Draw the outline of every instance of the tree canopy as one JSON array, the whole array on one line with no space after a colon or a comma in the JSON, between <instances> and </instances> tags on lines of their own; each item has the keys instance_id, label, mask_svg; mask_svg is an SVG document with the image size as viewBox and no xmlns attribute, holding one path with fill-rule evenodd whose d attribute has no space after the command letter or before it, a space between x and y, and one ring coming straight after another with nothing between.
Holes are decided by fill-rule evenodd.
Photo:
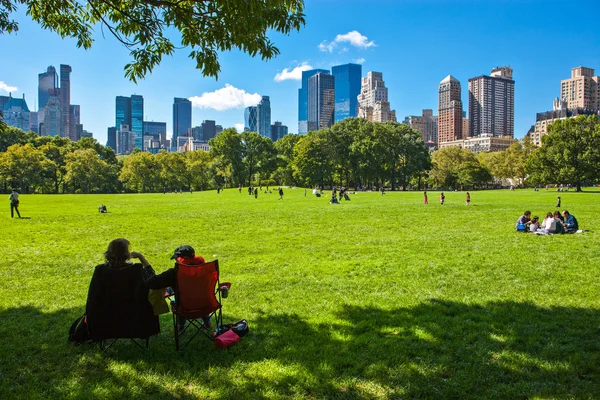
<instances>
[{"instance_id":1,"label":"tree canopy","mask_svg":"<svg viewBox=\"0 0 600 400\"><path fill-rule=\"evenodd\" d=\"M94 29L105 28L129 50L132 60L125 67L125 76L135 82L141 79L162 61L162 57L171 55L177 50L190 49L189 57L195 60L197 69L201 70L204 76L218 77L220 70L218 52L237 49L253 57L259 56L264 60L279 55L279 50L266 34L273 32L287 34L305 25L303 0L213 0L209 1L187 0L90 0L83 2L76 0L0 0L0 34L18 32L18 22L10 18L19 5L24 5L28 16L44 28L57 33L63 38L70 37L76 39L78 48L90 49L94 41Z\"/></svg>"}]
</instances>

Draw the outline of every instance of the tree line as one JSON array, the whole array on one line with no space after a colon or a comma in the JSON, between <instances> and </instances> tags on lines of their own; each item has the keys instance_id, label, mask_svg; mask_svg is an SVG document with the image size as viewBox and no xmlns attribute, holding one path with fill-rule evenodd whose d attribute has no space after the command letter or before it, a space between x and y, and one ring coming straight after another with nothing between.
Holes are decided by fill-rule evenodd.
<instances>
[{"instance_id":1,"label":"tree line","mask_svg":"<svg viewBox=\"0 0 600 400\"><path fill-rule=\"evenodd\" d=\"M160 152L153 154L136 150L128 156L116 156L111 148L103 146L90 137L74 142L65 138L40 136L11 127L0 127L0 183L5 191L15 187L25 192L52 193L89 193L156 192L178 190L199 190L254 185L283 185L326 188L334 185L358 188L388 187L394 190L433 188L484 188L500 185L508 180L514 183L532 185L572 183L579 191L582 185L596 182L600 177L600 124L597 116L581 116L571 119L553 122L539 149L526 139L513 144L506 152L476 153L456 147L443 148L430 154L419 133L400 123L373 123L357 118L347 119L328 128L302 135L288 135L275 142L254 132L237 133L235 129L226 129L210 141L211 151L200 150L181 153Z\"/></svg>"}]
</instances>

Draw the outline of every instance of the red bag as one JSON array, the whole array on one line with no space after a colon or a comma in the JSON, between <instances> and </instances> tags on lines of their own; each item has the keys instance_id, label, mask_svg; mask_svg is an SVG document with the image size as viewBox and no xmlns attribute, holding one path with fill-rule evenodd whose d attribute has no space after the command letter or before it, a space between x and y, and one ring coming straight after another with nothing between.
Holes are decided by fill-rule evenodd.
<instances>
[{"instance_id":1,"label":"red bag","mask_svg":"<svg viewBox=\"0 0 600 400\"><path fill-rule=\"evenodd\" d=\"M215 338L215 343L216 347L222 349L227 348L238 342L240 340L240 336L237 335L234 331L230 329Z\"/></svg>"}]
</instances>

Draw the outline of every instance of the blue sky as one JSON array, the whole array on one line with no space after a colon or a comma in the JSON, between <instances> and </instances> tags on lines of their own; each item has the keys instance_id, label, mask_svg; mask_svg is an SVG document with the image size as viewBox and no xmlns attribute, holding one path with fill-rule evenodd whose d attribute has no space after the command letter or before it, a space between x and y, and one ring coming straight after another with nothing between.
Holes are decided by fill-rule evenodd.
<instances>
[{"instance_id":1,"label":"blue sky","mask_svg":"<svg viewBox=\"0 0 600 400\"><path fill-rule=\"evenodd\" d=\"M124 78L123 66L130 60L128 51L105 31L97 29L92 50L77 49L74 40L63 40L57 35L42 29L26 17L22 8L14 17L21 24L18 34L0 36L0 94L7 95L7 89L13 90L13 96L25 96L31 110L36 107L38 75L50 65L68 64L72 66L71 83L71 103L81 105L81 123L103 144L106 140L106 129L115 122L115 96L137 94L145 96L145 120L167 122L168 132L172 131L172 103L174 97L195 98L192 124L199 125L204 119L212 119L226 127L243 124L243 108L256 100L257 95L270 95L272 108L272 121L282 121L293 132L297 131L297 90L300 86L298 70L302 68L329 68L333 65L355 62L363 63L363 77L370 71L381 71L389 91L389 100L400 122L406 115L420 115L423 108L432 108L437 115L437 89L440 81L450 73L461 81L464 110L468 107L467 84L469 78L489 73L494 66L509 65L514 68L515 92L515 137L521 138L535 121L535 113L551 109L553 98L559 95L560 80L569 78L571 68L581 65L596 69L600 75L600 25L597 19L597 1L498 1L370 0L306 0L306 25L299 33L270 35L282 53L277 58L265 62L236 51L220 54L221 72L218 80L203 77L183 50L168 58L150 75L136 85Z\"/></svg>"}]
</instances>

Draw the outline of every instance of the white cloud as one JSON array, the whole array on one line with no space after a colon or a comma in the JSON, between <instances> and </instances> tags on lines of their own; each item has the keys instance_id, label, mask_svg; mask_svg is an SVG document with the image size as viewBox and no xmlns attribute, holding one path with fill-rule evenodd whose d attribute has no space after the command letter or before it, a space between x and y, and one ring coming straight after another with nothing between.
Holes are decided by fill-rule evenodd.
<instances>
[{"instance_id":1,"label":"white cloud","mask_svg":"<svg viewBox=\"0 0 600 400\"><path fill-rule=\"evenodd\" d=\"M319 50L323 52L329 52L331 53L336 46L336 43L334 42L329 43L326 41L322 41L318 46Z\"/></svg>"},{"instance_id":2,"label":"white cloud","mask_svg":"<svg viewBox=\"0 0 600 400\"><path fill-rule=\"evenodd\" d=\"M19 89L17 87L11 86L7 84L4 81L0 81L0 91L3 91L7 93L14 92L15 92Z\"/></svg>"},{"instance_id":3,"label":"white cloud","mask_svg":"<svg viewBox=\"0 0 600 400\"><path fill-rule=\"evenodd\" d=\"M234 124L234 126L238 133L240 133L244 131L244 124L242 123L238 123Z\"/></svg>"},{"instance_id":4,"label":"white cloud","mask_svg":"<svg viewBox=\"0 0 600 400\"><path fill-rule=\"evenodd\" d=\"M335 37L335 42L347 42L356 47L363 48L368 48L376 45L373 40L369 42L367 37L361 34L355 30L343 35L339 34Z\"/></svg>"},{"instance_id":5,"label":"white cloud","mask_svg":"<svg viewBox=\"0 0 600 400\"><path fill-rule=\"evenodd\" d=\"M339 43L348 43L353 46L364 49L375 46L377 45L372 41L368 41L368 37L365 36L358 32L359 31L354 30L349 32L345 34L340 34L336 35L335 39L331 42L324 41L320 43L318 47L320 51L327 52L332 52L336 48ZM347 47L341 50L343 51L347 51Z\"/></svg>"},{"instance_id":6,"label":"white cloud","mask_svg":"<svg viewBox=\"0 0 600 400\"><path fill-rule=\"evenodd\" d=\"M365 58L357 58L359 59L354 59L353 62L357 64L364 64L365 60L366 62Z\"/></svg>"},{"instance_id":7,"label":"white cloud","mask_svg":"<svg viewBox=\"0 0 600 400\"><path fill-rule=\"evenodd\" d=\"M251 94L246 92L245 90L239 89L229 84L224 84L226 86L213 92L206 92L199 96L194 96L189 98L193 107L202 108L210 108L219 111L223 111L231 109L240 109L246 107L255 105L259 103L261 99L261 95L257 93Z\"/></svg>"},{"instance_id":8,"label":"white cloud","mask_svg":"<svg viewBox=\"0 0 600 400\"><path fill-rule=\"evenodd\" d=\"M301 80L302 76L302 72L313 69L313 67L306 62L305 62L300 65L290 70L286 68L282 71L276 74L274 81L279 82L286 80Z\"/></svg>"}]
</instances>

